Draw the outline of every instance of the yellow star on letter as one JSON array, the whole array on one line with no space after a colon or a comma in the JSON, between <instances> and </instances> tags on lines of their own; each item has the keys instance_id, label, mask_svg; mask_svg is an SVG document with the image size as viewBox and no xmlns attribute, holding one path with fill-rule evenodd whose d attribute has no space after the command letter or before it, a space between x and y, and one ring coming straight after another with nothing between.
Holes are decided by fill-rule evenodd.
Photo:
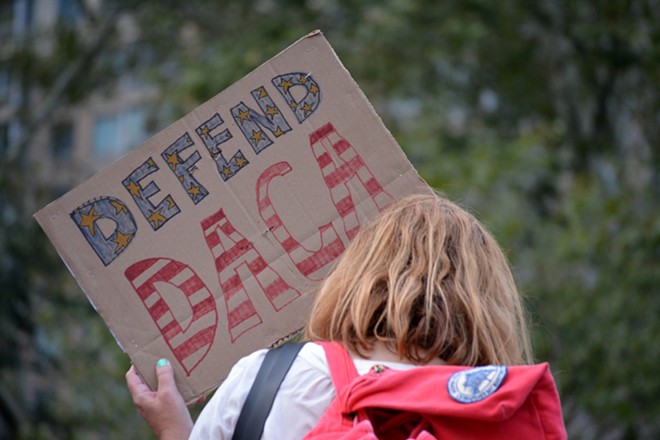
<instances>
[{"instance_id":1,"label":"yellow star on letter","mask_svg":"<svg viewBox=\"0 0 660 440\"><path fill-rule=\"evenodd\" d=\"M168 203L168 205L169 209L173 209L176 205L174 201L171 196L169 196L165 199Z\"/></svg>"},{"instance_id":2,"label":"yellow star on letter","mask_svg":"<svg viewBox=\"0 0 660 440\"><path fill-rule=\"evenodd\" d=\"M96 220L102 217L102 215L95 215L95 209L93 205L89 212L85 214L81 214L81 220L79 226L83 227L87 227L91 235L94 236L95 234L95 229L94 225Z\"/></svg>"},{"instance_id":3,"label":"yellow star on letter","mask_svg":"<svg viewBox=\"0 0 660 440\"><path fill-rule=\"evenodd\" d=\"M240 168L242 168L247 162L247 161L244 157L240 156L237 156L235 160L235 164Z\"/></svg>"},{"instance_id":4,"label":"yellow star on letter","mask_svg":"<svg viewBox=\"0 0 660 440\"><path fill-rule=\"evenodd\" d=\"M313 93L311 94L315 95L317 94L319 90L317 86L314 84L312 84L309 88L310 93Z\"/></svg>"},{"instance_id":5,"label":"yellow star on letter","mask_svg":"<svg viewBox=\"0 0 660 440\"><path fill-rule=\"evenodd\" d=\"M240 111L239 111L238 115L240 120L243 121L247 120L249 116L249 112L244 110Z\"/></svg>"},{"instance_id":6,"label":"yellow star on letter","mask_svg":"<svg viewBox=\"0 0 660 440\"><path fill-rule=\"evenodd\" d=\"M259 92L259 97L260 99L268 96L268 94L265 89L264 87L261 87L255 90Z\"/></svg>"},{"instance_id":7,"label":"yellow star on letter","mask_svg":"<svg viewBox=\"0 0 660 440\"><path fill-rule=\"evenodd\" d=\"M163 215L160 210L156 210L158 211L154 211L148 218L148 221L152 223L154 229L158 229L161 225L162 223L166 221L166 219Z\"/></svg>"},{"instance_id":8,"label":"yellow star on letter","mask_svg":"<svg viewBox=\"0 0 660 440\"><path fill-rule=\"evenodd\" d=\"M180 165L180 160L178 155L177 152L174 152L168 156L167 157L166 161L169 165L172 170L174 170L179 163Z\"/></svg>"},{"instance_id":9,"label":"yellow star on letter","mask_svg":"<svg viewBox=\"0 0 660 440\"><path fill-rule=\"evenodd\" d=\"M200 187L194 184L191 184L190 189L189 187L187 191L188 193L195 200L200 193Z\"/></svg>"},{"instance_id":10,"label":"yellow star on letter","mask_svg":"<svg viewBox=\"0 0 660 440\"><path fill-rule=\"evenodd\" d=\"M311 105L309 103L305 103L302 108L306 116L309 112L311 112Z\"/></svg>"},{"instance_id":11,"label":"yellow star on letter","mask_svg":"<svg viewBox=\"0 0 660 440\"><path fill-rule=\"evenodd\" d=\"M201 134L206 137L209 137L210 130L209 129L206 125L201 129Z\"/></svg>"},{"instance_id":12,"label":"yellow star on letter","mask_svg":"<svg viewBox=\"0 0 660 440\"><path fill-rule=\"evenodd\" d=\"M116 243L115 253L119 253L121 250L127 246L129 241L133 235L131 234L124 234L120 231L117 231L117 234L115 238L111 240L112 242Z\"/></svg>"},{"instance_id":13,"label":"yellow star on letter","mask_svg":"<svg viewBox=\"0 0 660 440\"><path fill-rule=\"evenodd\" d=\"M295 110L298 104L294 101L291 101L291 103L289 105L292 110Z\"/></svg>"},{"instance_id":14,"label":"yellow star on letter","mask_svg":"<svg viewBox=\"0 0 660 440\"><path fill-rule=\"evenodd\" d=\"M127 208L121 203L118 201L114 200L110 202L111 204L115 209L115 213L127 212Z\"/></svg>"},{"instance_id":15,"label":"yellow star on letter","mask_svg":"<svg viewBox=\"0 0 660 440\"><path fill-rule=\"evenodd\" d=\"M278 137L284 134L285 133L281 130L282 129L278 127L276 131L274 133L275 136Z\"/></svg>"},{"instance_id":16,"label":"yellow star on letter","mask_svg":"<svg viewBox=\"0 0 660 440\"><path fill-rule=\"evenodd\" d=\"M290 81L282 79L279 85L282 88L286 91L288 91L289 88L293 86L293 83Z\"/></svg>"},{"instance_id":17,"label":"yellow star on letter","mask_svg":"<svg viewBox=\"0 0 660 440\"><path fill-rule=\"evenodd\" d=\"M223 175L227 178L231 176L233 173L231 169L226 166L224 166L222 171Z\"/></svg>"},{"instance_id":18,"label":"yellow star on letter","mask_svg":"<svg viewBox=\"0 0 660 440\"><path fill-rule=\"evenodd\" d=\"M140 197L141 199L141 193L140 195L141 190L140 186L136 184L133 180L130 180L129 184L124 186L126 187L126 188L133 197Z\"/></svg>"},{"instance_id":19,"label":"yellow star on letter","mask_svg":"<svg viewBox=\"0 0 660 440\"><path fill-rule=\"evenodd\" d=\"M273 116L280 113L276 107L268 106L266 111L265 114L271 116Z\"/></svg>"},{"instance_id":20,"label":"yellow star on letter","mask_svg":"<svg viewBox=\"0 0 660 440\"><path fill-rule=\"evenodd\" d=\"M254 129L251 138L254 142L257 145L262 138L262 136L263 132L259 130L260 131L254 131Z\"/></svg>"}]
</instances>

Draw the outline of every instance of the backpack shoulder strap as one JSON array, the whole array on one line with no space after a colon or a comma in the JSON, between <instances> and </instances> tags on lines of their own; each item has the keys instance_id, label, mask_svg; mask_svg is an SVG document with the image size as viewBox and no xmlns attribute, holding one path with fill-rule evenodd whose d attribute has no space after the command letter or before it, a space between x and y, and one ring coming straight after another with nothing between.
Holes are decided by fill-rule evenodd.
<instances>
[{"instance_id":1,"label":"backpack shoulder strap","mask_svg":"<svg viewBox=\"0 0 660 440\"><path fill-rule=\"evenodd\" d=\"M288 343L268 351L259 370L240 413L232 439L237 440L260 439L262 434L264 426L278 390L283 380L304 343Z\"/></svg>"},{"instance_id":2,"label":"backpack shoulder strap","mask_svg":"<svg viewBox=\"0 0 660 440\"><path fill-rule=\"evenodd\" d=\"M333 383L337 395L355 378L359 375L352 358L344 346L337 342L318 341L317 343L323 347Z\"/></svg>"}]
</instances>

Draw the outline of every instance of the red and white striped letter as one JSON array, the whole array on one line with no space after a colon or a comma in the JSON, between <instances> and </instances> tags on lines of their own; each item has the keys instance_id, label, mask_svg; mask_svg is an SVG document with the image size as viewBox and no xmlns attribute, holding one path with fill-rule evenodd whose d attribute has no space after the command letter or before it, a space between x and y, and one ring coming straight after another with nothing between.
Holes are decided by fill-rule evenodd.
<instances>
[{"instance_id":1,"label":"red and white striped letter","mask_svg":"<svg viewBox=\"0 0 660 440\"><path fill-rule=\"evenodd\" d=\"M386 192L351 144L338 134L332 123L328 123L309 135L311 148L321 170L325 183L330 191L333 202L343 221L345 231L349 239L353 238L360 228L360 224L355 209L355 205L350 190L349 181L356 178L355 184L361 184L365 189L380 211L393 201L392 197Z\"/></svg>"},{"instance_id":2,"label":"red and white striped letter","mask_svg":"<svg viewBox=\"0 0 660 440\"><path fill-rule=\"evenodd\" d=\"M246 266L275 310L279 310L300 296L299 292L287 284L276 271L269 266L252 244L236 230L224 213L221 208L219 211L200 222L208 245L214 258L221 288L223 292L227 309L229 332L233 342L237 340L239 336L255 326L261 324L262 320L255 308L244 286L238 270L239 266Z\"/></svg>"},{"instance_id":3,"label":"red and white striped letter","mask_svg":"<svg viewBox=\"0 0 660 440\"><path fill-rule=\"evenodd\" d=\"M135 290L159 329L165 341L188 376L208 353L213 342L218 319L215 301L206 285L190 267L178 261L167 258L152 258L137 262L126 269L125 275ZM174 298L178 307L172 307L168 302L168 293L173 291L181 295ZM173 309L181 310L182 302L190 307L174 315Z\"/></svg>"},{"instance_id":4,"label":"red and white striped letter","mask_svg":"<svg viewBox=\"0 0 660 440\"><path fill-rule=\"evenodd\" d=\"M269 196L269 185L272 179L278 176L283 176L293 170L288 162L278 162L267 168L259 177L256 187L259 212L269 230L285 250L299 271L307 278L313 280L321 280L325 274L321 270L338 257L344 250L344 245L333 225L329 223L320 227L319 231L321 235L321 248L315 251L311 251L295 239L283 223Z\"/></svg>"}]
</instances>

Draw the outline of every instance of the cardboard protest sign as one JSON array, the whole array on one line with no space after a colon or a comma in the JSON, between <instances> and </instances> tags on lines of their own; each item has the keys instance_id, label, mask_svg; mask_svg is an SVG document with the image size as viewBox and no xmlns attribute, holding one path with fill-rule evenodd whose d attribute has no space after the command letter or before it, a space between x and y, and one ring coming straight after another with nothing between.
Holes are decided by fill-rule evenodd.
<instances>
[{"instance_id":1,"label":"cardboard protest sign","mask_svg":"<svg viewBox=\"0 0 660 440\"><path fill-rule=\"evenodd\" d=\"M156 386L154 362L163 357L172 361L179 388L188 403L215 388L226 376L233 364L247 353L276 343L303 327L318 284L362 225L394 200L413 193L430 192L319 31L305 37L126 156L34 215L90 300L148 384Z\"/></svg>"}]
</instances>

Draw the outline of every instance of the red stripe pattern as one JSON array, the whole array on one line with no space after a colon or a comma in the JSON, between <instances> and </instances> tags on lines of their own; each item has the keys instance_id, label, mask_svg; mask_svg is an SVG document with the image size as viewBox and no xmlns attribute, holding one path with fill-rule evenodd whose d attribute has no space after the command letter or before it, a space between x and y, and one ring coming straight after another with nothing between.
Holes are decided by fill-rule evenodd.
<instances>
[{"instance_id":1,"label":"red stripe pattern","mask_svg":"<svg viewBox=\"0 0 660 440\"><path fill-rule=\"evenodd\" d=\"M248 240L237 231L221 209L201 222L207 244L214 258L220 284L224 297L227 310L228 328L233 343L243 334L263 322L251 299L244 285L244 277L252 283L256 282L254 287L259 287L274 308L277 312L301 295L297 290L288 285L275 270L268 265L261 255Z\"/></svg>"},{"instance_id":2,"label":"red stripe pattern","mask_svg":"<svg viewBox=\"0 0 660 440\"><path fill-rule=\"evenodd\" d=\"M268 228L269 232L276 238L301 274L311 280L321 280L325 274L324 269L344 251L344 244L331 222L318 228L321 236L321 247L315 251L309 249L295 239L284 224L269 195L269 185L272 179L279 176L284 176L293 169L288 162L279 162L270 166L262 173L257 182L256 187L258 205L260 216Z\"/></svg>"},{"instance_id":3,"label":"red stripe pattern","mask_svg":"<svg viewBox=\"0 0 660 440\"><path fill-rule=\"evenodd\" d=\"M207 355L214 340L218 317L214 299L204 283L190 267L178 261L167 258L153 258L138 261L126 269L125 275L137 293L170 349L188 376ZM177 315L186 317L179 320L172 311L167 299L177 301L177 309L181 310L181 304L187 304L188 313ZM173 286L182 298L166 298L161 290L165 285Z\"/></svg>"},{"instance_id":4,"label":"red stripe pattern","mask_svg":"<svg viewBox=\"0 0 660 440\"><path fill-rule=\"evenodd\" d=\"M376 205L379 211L383 209L393 201L393 197L386 192L351 144L345 139L339 135L332 123L328 123L309 135L311 149L321 170L325 183L329 190L334 204L344 224L344 230L350 241L358 231L360 226L353 197L350 189L361 185Z\"/></svg>"}]
</instances>

